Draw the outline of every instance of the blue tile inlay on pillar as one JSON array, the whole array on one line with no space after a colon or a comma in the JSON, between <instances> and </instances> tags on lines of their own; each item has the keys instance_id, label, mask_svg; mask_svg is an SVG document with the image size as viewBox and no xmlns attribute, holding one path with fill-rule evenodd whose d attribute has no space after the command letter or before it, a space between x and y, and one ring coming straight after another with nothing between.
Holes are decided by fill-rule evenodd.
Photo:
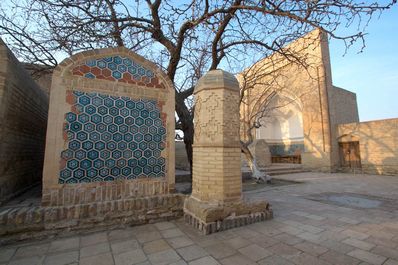
<instances>
[{"instance_id":1,"label":"blue tile inlay on pillar","mask_svg":"<svg viewBox=\"0 0 398 265\"><path fill-rule=\"evenodd\" d=\"M160 155L165 146L166 130L162 122L159 108L155 100L138 100L127 97L108 96L104 94L73 91L75 102L71 109L65 116L66 121L64 130L68 138L67 143L67 149L62 151L61 156L65 163L60 172L59 183L75 183L105 181L112 181L118 179L134 179L140 177L165 177L165 158Z\"/></svg>"}]
</instances>

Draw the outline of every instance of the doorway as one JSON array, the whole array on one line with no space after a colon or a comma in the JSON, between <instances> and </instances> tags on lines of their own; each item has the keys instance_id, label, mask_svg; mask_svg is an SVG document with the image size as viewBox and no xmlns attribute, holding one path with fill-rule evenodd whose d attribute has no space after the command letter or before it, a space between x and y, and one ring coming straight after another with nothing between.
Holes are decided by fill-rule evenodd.
<instances>
[{"instance_id":1,"label":"doorway","mask_svg":"<svg viewBox=\"0 0 398 265\"><path fill-rule=\"evenodd\" d=\"M340 160L341 165L343 168L360 169L361 167L361 161L360 154L359 141L353 141L349 142L339 142Z\"/></svg>"}]
</instances>

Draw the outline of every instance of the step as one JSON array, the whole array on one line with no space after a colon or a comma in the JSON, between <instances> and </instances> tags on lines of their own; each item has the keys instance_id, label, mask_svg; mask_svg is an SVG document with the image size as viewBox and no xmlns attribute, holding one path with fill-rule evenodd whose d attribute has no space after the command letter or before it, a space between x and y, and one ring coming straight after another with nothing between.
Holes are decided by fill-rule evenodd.
<instances>
[{"instance_id":1,"label":"step","mask_svg":"<svg viewBox=\"0 0 398 265\"><path fill-rule=\"evenodd\" d=\"M287 170L303 170L302 166L298 166L300 167L288 167L272 168L262 168L259 170L263 171L270 172L275 172Z\"/></svg>"},{"instance_id":2,"label":"step","mask_svg":"<svg viewBox=\"0 0 398 265\"><path fill-rule=\"evenodd\" d=\"M270 170L270 168L265 169L261 169L261 171L271 176L283 175L288 174L292 174L308 172L301 167L293 167L291 168L281 168L275 169L275 168ZM184 174L180 173L181 174L176 174L175 182L178 183L185 182L189 182L191 181L191 177L189 173ZM242 177L245 179L251 178L252 174L250 170L246 169L247 170L242 170Z\"/></svg>"},{"instance_id":3,"label":"step","mask_svg":"<svg viewBox=\"0 0 398 265\"><path fill-rule=\"evenodd\" d=\"M267 173L272 176L277 175L293 174L300 173L309 172L302 169L295 169L293 170L287 170L279 171L271 172Z\"/></svg>"},{"instance_id":4,"label":"step","mask_svg":"<svg viewBox=\"0 0 398 265\"><path fill-rule=\"evenodd\" d=\"M294 174L307 172L309 172L302 169L297 169L293 170L282 170L270 172L266 171L261 171L264 172L271 176L283 175L290 174ZM248 179L252 177L252 175L251 171L245 171L241 173L243 174L242 175L243 179Z\"/></svg>"}]
</instances>

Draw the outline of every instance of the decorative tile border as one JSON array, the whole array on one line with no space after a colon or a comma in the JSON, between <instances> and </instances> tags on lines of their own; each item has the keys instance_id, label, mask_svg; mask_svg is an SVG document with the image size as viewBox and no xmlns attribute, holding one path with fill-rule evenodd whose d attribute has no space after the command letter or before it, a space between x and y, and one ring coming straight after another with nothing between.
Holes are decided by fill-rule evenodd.
<instances>
[{"instance_id":1,"label":"decorative tile border","mask_svg":"<svg viewBox=\"0 0 398 265\"><path fill-rule=\"evenodd\" d=\"M102 79L112 81L116 81L140 85L142 86L160 88L165 88L165 86L159 82L153 71L146 68L130 58L119 56L111 56L102 58L89 60L73 68L72 73L74 75L78 75L93 79Z\"/></svg>"},{"instance_id":2,"label":"decorative tile border","mask_svg":"<svg viewBox=\"0 0 398 265\"><path fill-rule=\"evenodd\" d=\"M161 107L157 101L144 99L137 100L126 97L121 97L95 93L89 93L73 90L75 91L67 91L67 102L72 105L71 112L65 113L64 139L67 143L67 148L61 152L61 168L59 178L59 183L74 183L108 181L113 181L119 179L135 179L141 177L148 177L153 178L165 176L165 158L160 155L165 146L166 136L165 124L162 118Z\"/></svg>"}]
</instances>

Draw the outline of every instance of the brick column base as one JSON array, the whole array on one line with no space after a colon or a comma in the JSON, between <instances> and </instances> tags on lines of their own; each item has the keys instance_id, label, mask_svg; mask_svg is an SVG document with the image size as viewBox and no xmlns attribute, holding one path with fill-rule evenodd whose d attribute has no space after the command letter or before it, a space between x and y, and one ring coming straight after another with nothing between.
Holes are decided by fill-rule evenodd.
<instances>
[{"instance_id":1,"label":"brick column base","mask_svg":"<svg viewBox=\"0 0 398 265\"><path fill-rule=\"evenodd\" d=\"M273 218L273 212L271 206L266 202L248 202L240 201L233 203L221 205L213 205L196 199L191 196L185 200L184 207L184 221L205 235L225 230L271 219Z\"/></svg>"}]
</instances>

